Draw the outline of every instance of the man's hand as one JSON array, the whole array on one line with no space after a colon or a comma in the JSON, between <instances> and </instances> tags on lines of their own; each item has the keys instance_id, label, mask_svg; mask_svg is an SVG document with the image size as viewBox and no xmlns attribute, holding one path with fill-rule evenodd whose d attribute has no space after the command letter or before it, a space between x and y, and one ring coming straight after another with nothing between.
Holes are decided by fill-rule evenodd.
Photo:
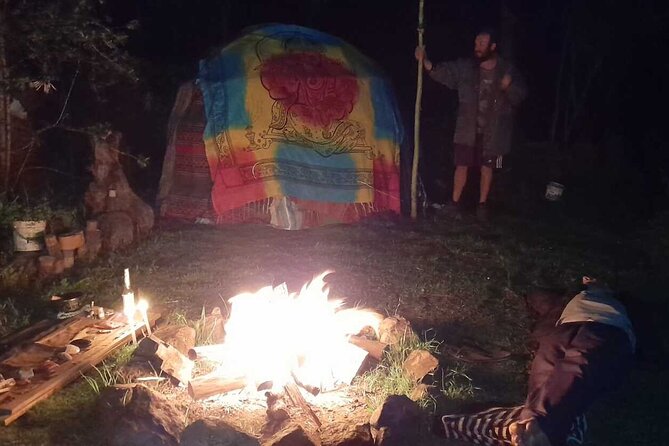
<instances>
[{"instance_id":1,"label":"man's hand","mask_svg":"<svg viewBox=\"0 0 669 446\"><path fill-rule=\"evenodd\" d=\"M421 61L422 61L424 66L427 71L431 71L433 67L433 66L432 62L428 59L427 60L427 55L424 46L417 46L415 50L415 56L416 60Z\"/></svg>"},{"instance_id":2,"label":"man's hand","mask_svg":"<svg viewBox=\"0 0 669 446\"><path fill-rule=\"evenodd\" d=\"M512 82L512 80L511 76L507 73L508 74L505 74L501 80L500 85L500 87L502 91L506 91L508 89Z\"/></svg>"}]
</instances>

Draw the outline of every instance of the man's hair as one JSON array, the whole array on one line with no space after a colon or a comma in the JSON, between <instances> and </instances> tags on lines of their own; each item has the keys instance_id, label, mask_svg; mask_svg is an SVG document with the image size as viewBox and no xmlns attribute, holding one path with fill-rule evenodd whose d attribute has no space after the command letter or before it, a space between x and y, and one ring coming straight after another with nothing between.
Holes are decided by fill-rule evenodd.
<instances>
[{"instance_id":1,"label":"man's hair","mask_svg":"<svg viewBox=\"0 0 669 446\"><path fill-rule=\"evenodd\" d=\"M479 29L476 35L478 36L479 35L486 34L490 36L490 45L495 44L499 45L498 38L498 34L496 30L494 28L490 27L484 27Z\"/></svg>"}]
</instances>

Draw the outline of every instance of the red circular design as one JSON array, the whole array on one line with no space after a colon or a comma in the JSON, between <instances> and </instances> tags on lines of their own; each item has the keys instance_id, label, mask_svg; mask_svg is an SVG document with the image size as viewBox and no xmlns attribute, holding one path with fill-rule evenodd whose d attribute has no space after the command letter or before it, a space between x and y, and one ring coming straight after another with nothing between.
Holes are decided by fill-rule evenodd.
<instances>
[{"instance_id":1,"label":"red circular design","mask_svg":"<svg viewBox=\"0 0 669 446\"><path fill-rule=\"evenodd\" d=\"M271 98L281 103L290 115L298 118L307 124L323 128L329 127L333 122L344 119L349 115L358 99L359 92L357 80L354 74L340 62L318 53L292 53L273 57L263 63L260 69L261 82L268 91Z\"/></svg>"}]
</instances>

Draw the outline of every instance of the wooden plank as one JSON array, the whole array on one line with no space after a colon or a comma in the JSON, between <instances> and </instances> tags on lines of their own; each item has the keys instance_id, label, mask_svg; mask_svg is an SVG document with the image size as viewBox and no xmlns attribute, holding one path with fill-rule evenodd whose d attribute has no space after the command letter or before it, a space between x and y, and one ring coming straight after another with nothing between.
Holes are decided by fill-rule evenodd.
<instances>
[{"instance_id":1,"label":"wooden plank","mask_svg":"<svg viewBox=\"0 0 669 446\"><path fill-rule=\"evenodd\" d=\"M50 378L38 376L29 384L25 386L14 386L12 391L4 395L4 399L0 403L0 420L5 426L10 424L39 402L47 398L71 382L79 378L80 374L101 362L113 352L129 342L131 338L131 329L127 326L123 326L106 333L97 333L93 335L91 347L87 350L75 355L71 361L61 364L56 375ZM149 320L152 325L161 316L157 313L149 312ZM140 333L143 327L138 324L136 331ZM88 331L97 332L95 328L91 327ZM79 325L79 322L73 321L72 325ZM76 318L84 318L82 315Z\"/></svg>"}]
</instances>

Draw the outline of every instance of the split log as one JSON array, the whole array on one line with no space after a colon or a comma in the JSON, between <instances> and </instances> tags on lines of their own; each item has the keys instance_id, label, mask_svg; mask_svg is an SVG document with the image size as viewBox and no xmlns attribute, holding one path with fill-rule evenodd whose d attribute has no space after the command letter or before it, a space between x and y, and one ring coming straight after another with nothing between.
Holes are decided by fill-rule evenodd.
<instances>
[{"instance_id":1,"label":"split log","mask_svg":"<svg viewBox=\"0 0 669 446\"><path fill-rule=\"evenodd\" d=\"M284 388L292 404L300 408L305 415L311 419L319 429L322 425L319 419L302 395L299 389L295 383L289 383L284 386Z\"/></svg>"},{"instance_id":2,"label":"split log","mask_svg":"<svg viewBox=\"0 0 669 446\"><path fill-rule=\"evenodd\" d=\"M244 388L247 384L246 377L228 378L210 374L205 376L193 379L188 383L188 392L192 399L199 400L220 394L224 394L232 391Z\"/></svg>"},{"instance_id":3,"label":"split log","mask_svg":"<svg viewBox=\"0 0 669 446\"><path fill-rule=\"evenodd\" d=\"M354 335L350 335L349 338L349 342L354 345L368 352L370 356L378 360L381 360L385 351L387 350L388 344L383 342L372 340L366 339L366 338Z\"/></svg>"},{"instance_id":4,"label":"split log","mask_svg":"<svg viewBox=\"0 0 669 446\"><path fill-rule=\"evenodd\" d=\"M167 344L154 335L143 338L134 354L139 357L144 357L148 359L157 358L160 360L160 369L184 384L190 381L192 376L193 364L192 362L171 345Z\"/></svg>"},{"instance_id":5,"label":"split log","mask_svg":"<svg viewBox=\"0 0 669 446\"><path fill-rule=\"evenodd\" d=\"M193 361L196 360L206 360L219 361L223 358L225 348L223 344L215 344L213 345L196 346L188 350L188 358Z\"/></svg>"}]
</instances>

